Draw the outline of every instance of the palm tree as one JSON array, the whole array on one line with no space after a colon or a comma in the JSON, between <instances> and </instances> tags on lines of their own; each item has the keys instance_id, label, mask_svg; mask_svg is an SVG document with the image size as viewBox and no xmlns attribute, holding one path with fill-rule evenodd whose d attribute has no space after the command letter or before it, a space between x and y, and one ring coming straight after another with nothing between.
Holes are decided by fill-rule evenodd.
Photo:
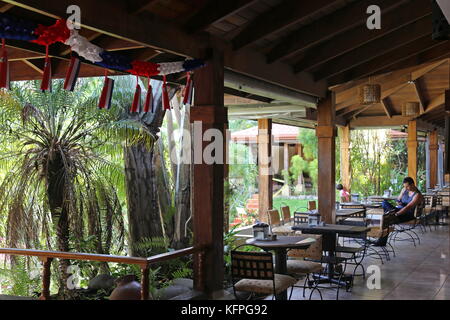
<instances>
[{"instance_id":1,"label":"palm tree","mask_svg":"<svg viewBox=\"0 0 450 320\"><path fill-rule=\"evenodd\" d=\"M117 115L112 112L104 112L96 109L95 83L91 81L81 81L80 87L73 93L62 90L62 81L54 81L54 93L40 93L36 82L19 83L12 91L2 93L0 124L1 135L0 140L3 149L0 153L0 162L6 173L0 183L0 213L6 224L6 236L7 244L12 247L56 248L60 251L81 250L86 238L92 239L92 246L97 253L109 254L114 243L118 248L123 244L124 222L116 185L120 185L122 168L115 159L117 155L115 147L105 129ZM60 261L60 293L64 286L68 262ZM52 241L52 235L56 235L56 241Z\"/></svg>"}]
</instances>

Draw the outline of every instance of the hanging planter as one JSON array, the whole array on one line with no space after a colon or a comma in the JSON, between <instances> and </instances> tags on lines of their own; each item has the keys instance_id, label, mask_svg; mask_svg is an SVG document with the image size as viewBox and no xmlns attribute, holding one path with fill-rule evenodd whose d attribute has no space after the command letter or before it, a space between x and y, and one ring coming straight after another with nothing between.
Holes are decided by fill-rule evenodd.
<instances>
[{"instance_id":1,"label":"hanging planter","mask_svg":"<svg viewBox=\"0 0 450 320\"><path fill-rule=\"evenodd\" d=\"M381 86L378 84L367 84L361 87L360 88L360 103L364 105L369 105L373 104L380 103L381 99Z\"/></svg>"},{"instance_id":2,"label":"hanging planter","mask_svg":"<svg viewBox=\"0 0 450 320\"><path fill-rule=\"evenodd\" d=\"M411 117L418 116L419 114L420 105L419 102L407 102L403 105L402 112L402 116L407 117Z\"/></svg>"}]
</instances>

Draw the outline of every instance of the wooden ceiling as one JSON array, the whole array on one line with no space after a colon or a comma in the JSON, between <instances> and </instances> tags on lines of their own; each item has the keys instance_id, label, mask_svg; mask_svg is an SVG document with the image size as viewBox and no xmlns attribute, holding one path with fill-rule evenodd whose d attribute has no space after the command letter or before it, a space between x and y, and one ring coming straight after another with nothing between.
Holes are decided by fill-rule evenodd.
<instances>
[{"instance_id":1,"label":"wooden ceiling","mask_svg":"<svg viewBox=\"0 0 450 320\"><path fill-rule=\"evenodd\" d=\"M58 17L65 17L67 5L78 4L81 8L83 29L82 34L106 49L119 51L134 58L155 62L180 60L186 57L206 58L208 47L213 45L223 50L225 67L230 70L287 88L324 98L329 87L338 93L337 109L341 120L347 121L367 117L385 116L392 122L397 116L404 101L421 101L424 105L439 103L443 90L449 88L447 62L412 80L413 84L404 85L399 79L430 63L450 58L450 41L432 41L431 0L316 0L312 1L284 0L89 0L2 0L0 4L1 11L49 25ZM29 43L8 41L11 51L13 80L40 79L43 65L43 48ZM368 77L387 79L383 84L384 99L382 104L362 110L355 102L357 95L352 96L359 84L364 83ZM64 77L70 52L63 44L52 46L51 53L55 58L54 77ZM367 30L367 7L375 4L381 7L383 27L379 30ZM421 115L421 119L435 125L442 126L442 103ZM81 76L103 75L103 70L96 66L82 65ZM260 96L253 96L236 90L226 89L228 94L270 103L270 99ZM172 82L183 82L183 75L174 75L168 79Z\"/></svg>"}]
</instances>

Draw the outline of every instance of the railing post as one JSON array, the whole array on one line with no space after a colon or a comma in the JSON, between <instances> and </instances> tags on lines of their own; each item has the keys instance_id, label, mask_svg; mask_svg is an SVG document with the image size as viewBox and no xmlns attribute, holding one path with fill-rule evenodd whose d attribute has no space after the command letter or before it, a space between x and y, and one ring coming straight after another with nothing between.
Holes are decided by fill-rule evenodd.
<instances>
[{"instance_id":1,"label":"railing post","mask_svg":"<svg viewBox=\"0 0 450 320\"><path fill-rule=\"evenodd\" d=\"M149 267L147 266L141 266L141 271L142 275L141 280L141 300L148 300L149 298Z\"/></svg>"},{"instance_id":2,"label":"railing post","mask_svg":"<svg viewBox=\"0 0 450 320\"><path fill-rule=\"evenodd\" d=\"M50 282L51 272L50 268L51 266L52 258L45 257L41 257L40 260L41 260L43 264L42 281L42 290L41 295L38 300L49 300L50 296Z\"/></svg>"}]
</instances>

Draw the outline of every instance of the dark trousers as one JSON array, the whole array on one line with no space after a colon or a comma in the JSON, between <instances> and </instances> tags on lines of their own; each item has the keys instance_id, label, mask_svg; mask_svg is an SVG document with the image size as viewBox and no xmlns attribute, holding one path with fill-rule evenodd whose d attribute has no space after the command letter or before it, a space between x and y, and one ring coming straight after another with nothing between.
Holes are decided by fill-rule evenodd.
<instances>
[{"instance_id":1,"label":"dark trousers","mask_svg":"<svg viewBox=\"0 0 450 320\"><path fill-rule=\"evenodd\" d=\"M413 212L409 212L396 216L395 222L393 222L397 224L399 223L403 223L414 219L414 212L412 211ZM399 212L398 211L403 208L398 206L396 207L394 207L389 201L385 200L382 203L382 207L384 211L384 213L386 213L390 211L395 210L395 212Z\"/></svg>"}]
</instances>

